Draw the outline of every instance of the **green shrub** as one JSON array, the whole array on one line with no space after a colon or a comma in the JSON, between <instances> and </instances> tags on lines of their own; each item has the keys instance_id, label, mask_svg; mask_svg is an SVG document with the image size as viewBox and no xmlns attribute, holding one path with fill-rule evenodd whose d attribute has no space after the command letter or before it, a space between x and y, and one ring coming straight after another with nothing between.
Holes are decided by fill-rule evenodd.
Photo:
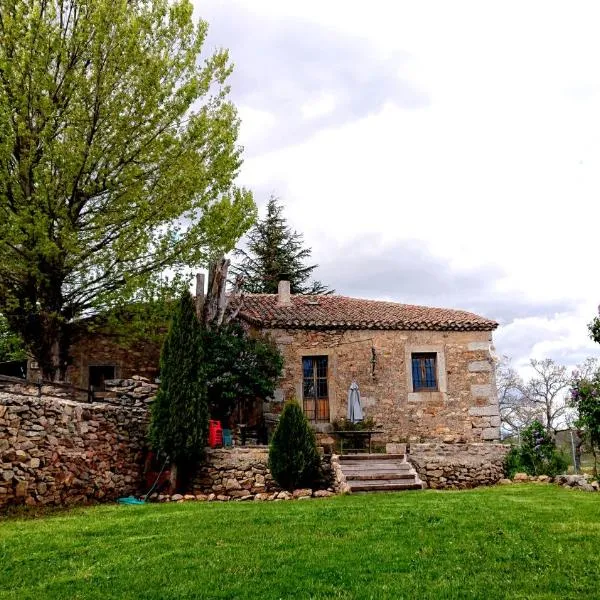
<instances>
[{"instance_id":1,"label":"green shrub","mask_svg":"<svg viewBox=\"0 0 600 600\"><path fill-rule=\"evenodd\" d=\"M269 466L274 479L283 489L292 490L299 487L312 487L319 477L320 467L320 459L317 448L315 435L300 406L296 401L290 401L285 405L270 445L269 456Z\"/></svg>"},{"instance_id":2,"label":"green shrub","mask_svg":"<svg viewBox=\"0 0 600 600\"><path fill-rule=\"evenodd\" d=\"M530 475L543 475L554 476L567 470L568 461L557 449L552 439L541 423L535 421L523 431L520 446L513 447L505 458L504 468L507 475L511 477L518 472L524 472Z\"/></svg>"},{"instance_id":3,"label":"green shrub","mask_svg":"<svg viewBox=\"0 0 600 600\"><path fill-rule=\"evenodd\" d=\"M505 458L504 465L504 470L506 475L511 478L518 472L528 472L521 458L521 448L517 446L513 446L507 454Z\"/></svg>"}]
</instances>

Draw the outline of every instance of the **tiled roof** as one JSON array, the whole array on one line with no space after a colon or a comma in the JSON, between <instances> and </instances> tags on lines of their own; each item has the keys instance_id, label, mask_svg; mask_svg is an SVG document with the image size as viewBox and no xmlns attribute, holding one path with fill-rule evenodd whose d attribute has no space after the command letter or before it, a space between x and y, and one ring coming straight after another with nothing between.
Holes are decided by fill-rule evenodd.
<instances>
[{"instance_id":1,"label":"tiled roof","mask_svg":"<svg viewBox=\"0 0 600 600\"><path fill-rule=\"evenodd\" d=\"M239 316L256 326L278 328L327 329L382 329L405 330L441 330L464 331L470 330L489 331L493 330L498 326L496 322L466 311L404 304L382 301L360 299L334 295L320 296L292 295L291 305L279 305L276 294L253 294L246 296Z\"/></svg>"}]
</instances>

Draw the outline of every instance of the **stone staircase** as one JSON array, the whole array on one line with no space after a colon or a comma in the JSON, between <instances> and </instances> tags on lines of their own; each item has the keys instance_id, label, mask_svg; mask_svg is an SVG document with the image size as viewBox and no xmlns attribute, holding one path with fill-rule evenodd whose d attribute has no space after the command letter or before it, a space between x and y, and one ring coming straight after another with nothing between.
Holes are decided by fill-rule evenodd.
<instances>
[{"instance_id":1,"label":"stone staircase","mask_svg":"<svg viewBox=\"0 0 600 600\"><path fill-rule=\"evenodd\" d=\"M350 454L339 456L339 465L348 486L351 492L386 491L415 490L425 487L411 464L407 462L405 454Z\"/></svg>"}]
</instances>

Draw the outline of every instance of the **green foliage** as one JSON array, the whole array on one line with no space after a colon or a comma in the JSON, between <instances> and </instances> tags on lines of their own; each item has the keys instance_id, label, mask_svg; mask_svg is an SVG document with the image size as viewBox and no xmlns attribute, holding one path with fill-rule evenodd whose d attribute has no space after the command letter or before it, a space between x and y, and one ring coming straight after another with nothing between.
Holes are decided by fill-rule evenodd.
<instances>
[{"instance_id":1,"label":"green foliage","mask_svg":"<svg viewBox=\"0 0 600 600\"><path fill-rule=\"evenodd\" d=\"M185 277L176 275L170 279L158 277L136 293L131 302L121 303L92 319L80 322L87 334L97 331L110 334L116 338L121 346L132 348L141 344L149 343L161 346L164 341L168 326L178 302L182 295L189 290L189 282Z\"/></svg>"},{"instance_id":2,"label":"green foliage","mask_svg":"<svg viewBox=\"0 0 600 600\"><path fill-rule=\"evenodd\" d=\"M589 334L591 339L597 343L600 343L600 316L596 316L588 325Z\"/></svg>"},{"instance_id":3,"label":"green foliage","mask_svg":"<svg viewBox=\"0 0 600 600\"><path fill-rule=\"evenodd\" d=\"M375 426L375 420L371 417L367 417L361 421L354 423L349 420L344 418L338 419L333 422L333 429L336 431L359 431L372 430Z\"/></svg>"},{"instance_id":4,"label":"green foliage","mask_svg":"<svg viewBox=\"0 0 600 600\"><path fill-rule=\"evenodd\" d=\"M320 459L317 449L315 435L300 406L297 402L292 400L286 403L271 442L269 452L269 466L274 479L282 488L290 490L300 487L311 487L318 478L320 470Z\"/></svg>"},{"instance_id":5,"label":"green foliage","mask_svg":"<svg viewBox=\"0 0 600 600\"><path fill-rule=\"evenodd\" d=\"M571 388L571 394L570 405L577 410L577 420L575 424L582 432L585 440L589 443L594 455L594 471L597 476L597 455L600 448L600 370L597 370L585 377L577 372L574 373Z\"/></svg>"},{"instance_id":6,"label":"green foliage","mask_svg":"<svg viewBox=\"0 0 600 600\"><path fill-rule=\"evenodd\" d=\"M266 217L257 222L248 234L248 251L236 250L236 255L240 258L240 262L232 271L244 278L244 289L251 293L263 293L272 294L277 293L279 280L289 280L292 294L331 294L334 290L330 290L319 281L308 281L317 265L305 265L305 261L309 259L312 253L311 248L303 248L303 236L290 228L282 215L283 207L274 196L268 200Z\"/></svg>"},{"instance_id":7,"label":"green foliage","mask_svg":"<svg viewBox=\"0 0 600 600\"><path fill-rule=\"evenodd\" d=\"M172 322L161 352L160 388L151 409L150 441L155 450L169 456L177 465L185 470L201 456L207 441L208 425L208 411L202 362L204 358L201 327L195 313L194 301L188 291L182 297L173 315Z\"/></svg>"},{"instance_id":8,"label":"green foliage","mask_svg":"<svg viewBox=\"0 0 600 600\"><path fill-rule=\"evenodd\" d=\"M226 50L203 54L207 23L193 21L190 0L155 0L148 2L117 0L32 0L28 2L0 1L0 310L38 361L46 378L64 375L68 357L70 325L77 318L137 300L137 294L166 269L183 274L219 253L228 252L255 220L256 210L251 193L233 186L241 164L241 148L236 144L239 123L234 106L229 101L227 80L232 70Z\"/></svg>"},{"instance_id":9,"label":"green foliage","mask_svg":"<svg viewBox=\"0 0 600 600\"><path fill-rule=\"evenodd\" d=\"M20 337L11 330L6 319L0 313L0 362L17 361L26 360L27 356L24 346Z\"/></svg>"},{"instance_id":10,"label":"green foliage","mask_svg":"<svg viewBox=\"0 0 600 600\"><path fill-rule=\"evenodd\" d=\"M545 475L554 476L567 470L568 462L562 454L558 452L553 440L539 421L535 421L521 433L521 445L513 447L507 455L504 466L506 474L511 477L518 472L524 472L530 475Z\"/></svg>"},{"instance_id":11,"label":"green foliage","mask_svg":"<svg viewBox=\"0 0 600 600\"><path fill-rule=\"evenodd\" d=\"M204 365L206 376L208 400L212 416L225 424L238 401L242 404L257 399L264 399L273 395L277 379L281 374L283 366L283 359L275 344L268 338L258 335L250 335L236 322L217 329L205 330L204 335L205 361Z\"/></svg>"}]
</instances>

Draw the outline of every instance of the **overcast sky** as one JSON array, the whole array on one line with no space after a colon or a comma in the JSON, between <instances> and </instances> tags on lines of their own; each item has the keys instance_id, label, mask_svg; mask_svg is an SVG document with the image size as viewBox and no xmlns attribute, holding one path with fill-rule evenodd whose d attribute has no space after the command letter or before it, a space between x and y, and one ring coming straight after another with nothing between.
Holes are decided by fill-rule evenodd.
<instances>
[{"instance_id":1,"label":"overcast sky","mask_svg":"<svg viewBox=\"0 0 600 600\"><path fill-rule=\"evenodd\" d=\"M228 47L235 67L230 92L242 118L241 135L245 159L238 183L251 188L260 207L272 192L282 198L289 223L303 234L320 268L315 276L344 295L468 309L501 322L494 337L497 353L510 355L519 367L531 357L550 357L570 366L600 352L600 347L589 340L586 327L600 304L598 267L600 175L600 36L598 30L600 7L593 2L452 2L328 1L196 0L197 14L211 24L207 48Z\"/></svg>"}]
</instances>

